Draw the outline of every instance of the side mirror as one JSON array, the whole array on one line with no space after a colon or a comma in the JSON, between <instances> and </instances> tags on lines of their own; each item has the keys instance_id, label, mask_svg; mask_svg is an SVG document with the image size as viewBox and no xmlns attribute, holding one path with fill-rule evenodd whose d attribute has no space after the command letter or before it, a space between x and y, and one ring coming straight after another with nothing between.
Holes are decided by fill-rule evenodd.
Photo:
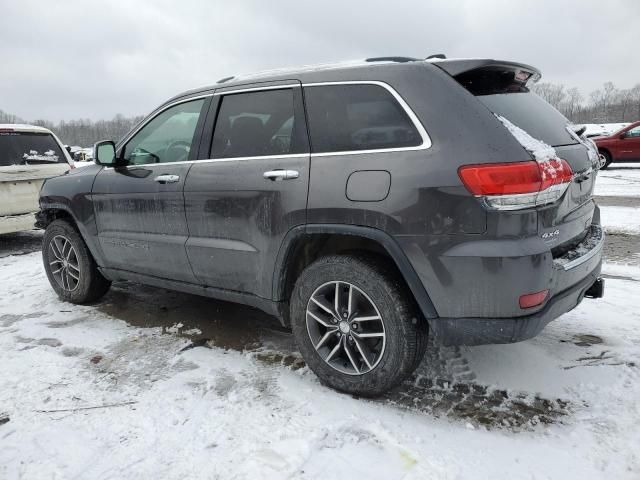
<instances>
[{"instance_id":1,"label":"side mirror","mask_svg":"<svg viewBox=\"0 0 640 480\"><path fill-rule=\"evenodd\" d=\"M116 157L115 142L108 140L97 142L94 146L94 159L97 164L107 166L114 166L116 162Z\"/></svg>"}]
</instances>

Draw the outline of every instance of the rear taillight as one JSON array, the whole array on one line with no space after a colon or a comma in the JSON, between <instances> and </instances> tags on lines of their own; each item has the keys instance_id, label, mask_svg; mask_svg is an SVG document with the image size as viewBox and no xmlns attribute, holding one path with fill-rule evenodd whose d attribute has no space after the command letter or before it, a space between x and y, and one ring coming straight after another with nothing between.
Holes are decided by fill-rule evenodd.
<instances>
[{"instance_id":1,"label":"rear taillight","mask_svg":"<svg viewBox=\"0 0 640 480\"><path fill-rule=\"evenodd\" d=\"M487 207L500 210L514 210L528 208L543 205L554 202L563 195L572 179L573 173L568 163L561 159L552 159L543 161L533 161L506 163L468 165L459 168L458 173L465 186L473 195L482 199Z\"/></svg>"}]
</instances>

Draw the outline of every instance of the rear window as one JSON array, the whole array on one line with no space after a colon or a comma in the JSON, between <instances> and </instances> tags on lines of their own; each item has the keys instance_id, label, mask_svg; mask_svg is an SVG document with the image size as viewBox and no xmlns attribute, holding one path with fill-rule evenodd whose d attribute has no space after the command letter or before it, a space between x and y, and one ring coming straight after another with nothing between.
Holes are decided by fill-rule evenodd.
<instances>
[{"instance_id":1,"label":"rear window","mask_svg":"<svg viewBox=\"0 0 640 480\"><path fill-rule=\"evenodd\" d=\"M478 99L494 113L503 116L535 138L541 140L551 146L558 146L578 143L575 138L567 131L566 127L570 122L559 112L536 94L530 93L513 93L479 96Z\"/></svg>"},{"instance_id":2,"label":"rear window","mask_svg":"<svg viewBox=\"0 0 640 480\"><path fill-rule=\"evenodd\" d=\"M410 147L422 145L422 139L415 126L405 111L389 91L378 85L358 84L354 85L322 85L305 87L305 96L312 147L312 151L318 153Z\"/></svg>"},{"instance_id":3,"label":"rear window","mask_svg":"<svg viewBox=\"0 0 640 480\"><path fill-rule=\"evenodd\" d=\"M518 68L496 67L489 67L466 71L455 76L456 80L494 113L505 117L512 123L524 130L533 137L553 146L558 146L578 143L575 137L567 131L566 126L571 122L548 103L528 89L527 82L531 76L531 72L523 71Z\"/></svg>"},{"instance_id":4,"label":"rear window","mask_svg":"<svg viewBox=\"0 0 640 480\"><path fill-rule=\"evenodd\" d=\"M30 165L56 163L66 163L66 159L60 147L51 134L47 133L15 132L8 132L4 131L0 133L0 166L21 165Z\"/></svg>"}]
</instances>

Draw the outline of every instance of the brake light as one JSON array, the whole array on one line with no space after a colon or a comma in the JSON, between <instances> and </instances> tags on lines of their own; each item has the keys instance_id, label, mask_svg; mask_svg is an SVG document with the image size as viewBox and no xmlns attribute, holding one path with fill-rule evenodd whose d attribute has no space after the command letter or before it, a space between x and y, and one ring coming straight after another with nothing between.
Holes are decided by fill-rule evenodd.
<instances>
[{"instance_id":1,"label":"brake light","mask_svg":"<svg viewBox=\"0 0 640 480\"><path fill-rule=\"evenodd\" d=\"M14 132L15 130L11 128L0 128L0 133Z\"/></svg>"},{"instance_id":2,"label":"brake light","mask_svg":"<svg viewBox=\"0 0 640 480\"><path fill-rule=\"evenodd\" d=\"M488 207L494 209L512 210L532 207L551 203L559 199L565 192L573 177L573 173L570 166L564 159L551 159L543 161L533 161L506 163L466 165L458 168L458 174L466 188L474 195L481 198Z\"/></svg>"},{"instance_id":3,"label":"brake light","mask_svg":"<svg viewBox=\"0 0 640 480\"><path fill-rule=\"evenodd\" d=\"M519 297L519 305L521 309L525 309L535 307L543 303L546 299L548 295L549 291L548 289L542 291L534 293L523 295Z\"/></svg>"}]
</instances>

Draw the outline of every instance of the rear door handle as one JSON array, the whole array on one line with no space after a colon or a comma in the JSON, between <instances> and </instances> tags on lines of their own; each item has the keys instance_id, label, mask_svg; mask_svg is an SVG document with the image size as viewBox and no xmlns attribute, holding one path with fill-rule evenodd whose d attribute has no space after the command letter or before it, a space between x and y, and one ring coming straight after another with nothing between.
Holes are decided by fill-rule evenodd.
<instances>
[{"instance_id":1,"label":"rear door handle","mask_svg":"<svg viewBox=\"0 0 640 480\"><path fill-rule=\"evenodd\" d=\"M155 181L161 183L161 184L174 183L178 182L181 178L177 175L165 174L158 176L154 178Z\"/></svg>"},{"instance_id":2,"label":"rear door handle","mask_svg":"<svg viewBox=\"0 0 640 480\"><path fill-rule=\"evenodd\" d=\"M263 173L263 177L270 180L274 181L295 179L299 177L299 172L294 170L284 170L280 169L276 170L267 171Z\"/></svg>"}]
</instances>

